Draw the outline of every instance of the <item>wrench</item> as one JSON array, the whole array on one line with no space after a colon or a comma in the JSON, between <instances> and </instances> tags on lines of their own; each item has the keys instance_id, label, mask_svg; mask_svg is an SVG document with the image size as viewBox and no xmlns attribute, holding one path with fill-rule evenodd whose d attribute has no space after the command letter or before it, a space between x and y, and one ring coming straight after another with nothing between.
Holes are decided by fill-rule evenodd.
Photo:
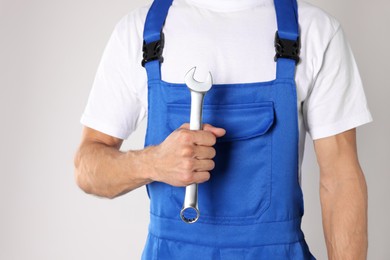
<instances>
[{"instance_id":1,"label":"wrench","mask_svg":"<svg viewBox=\"0 0 390 260\"><path fill-rule=\"evenodd\" d=\"M191 101L190 124L190 130L202 130L202 114L204 98L205 94L211 89L212 85L212 76L210 72L205 82L199 82L194 79L194 75L197 67L193 67L185 76L185 82L187 86L191 92ZM182 209L180 213L181 218L184 222L189 224L194 223L199 219L200 213L198 207L198 184L191 184L186 187L184 201Z\"/></svg>"}]
</instances>

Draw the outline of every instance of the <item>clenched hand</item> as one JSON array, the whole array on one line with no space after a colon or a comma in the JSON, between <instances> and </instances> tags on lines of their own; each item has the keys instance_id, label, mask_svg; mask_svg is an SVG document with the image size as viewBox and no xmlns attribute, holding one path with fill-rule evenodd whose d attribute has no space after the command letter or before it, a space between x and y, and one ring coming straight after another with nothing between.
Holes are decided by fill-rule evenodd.
<instances>
[{"instance_id":1,"label":"clenched hand","mask_svg":"<svg viewBox=\"0 0 390 260\"><path fill-rule=\"evenodd\" d=\"M162 182L175 186L186 186L193 183L201 183L210 179L210 172L215 166L213 159L217 153L213 147L216 142L216 138L221 137L227 132L224 129L215 127L206 123L200 131L189 130L189 124L183 124L180 128L173 132L166 138L164 142L157 146L153 150L152 161L154 169L154 174L152 180Z\"/></svg>"}]
</instances>

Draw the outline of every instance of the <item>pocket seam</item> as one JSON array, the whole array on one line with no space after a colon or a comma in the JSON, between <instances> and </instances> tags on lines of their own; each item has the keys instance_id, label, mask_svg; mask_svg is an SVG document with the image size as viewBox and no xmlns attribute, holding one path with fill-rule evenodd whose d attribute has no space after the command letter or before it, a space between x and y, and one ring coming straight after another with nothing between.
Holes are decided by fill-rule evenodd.
<instances>
[{"instance_id":1,"label":"pocket seam","mask_svg":"<svg viewBox=\"0 0 390 260\"><path fill-rule=\"evenodd\" d=\"M268 120L263 128L259 129L255 129L245 135L237 135L229 137L224 137L218 138L217 142L230 142L250 139L259 136L266 134L273 125L275 120L274 115L274 102L270 101L266 101L262 102L241 104L217 105L207 104L209 105L204 105L204 111L228 111L234 108L235 112L243 110L248 110L259 109L257 110L267 109L264 111L258 111L261 113L266 113L270 115ZM186 104L168 103L168 112L170 108L174 110L188 110L188 119L190 112L190 105ZM172 120L168 120L167 124L170 131L174 131L177 127L173 124ZM172 110L171 113L168 113L168 119L173 119Z\"/></svg>"}]
</instances>

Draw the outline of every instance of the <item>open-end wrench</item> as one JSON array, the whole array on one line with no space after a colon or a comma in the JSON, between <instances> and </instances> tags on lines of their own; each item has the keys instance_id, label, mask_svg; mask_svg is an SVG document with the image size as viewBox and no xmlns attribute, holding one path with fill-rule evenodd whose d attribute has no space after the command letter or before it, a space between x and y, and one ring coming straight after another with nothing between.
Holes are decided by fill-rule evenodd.
<instances>
[{"instance_id":1,"label":"open-end wrench","mask_svg":"<svg viewBox=\"0 0 390 260\"><path fill-rule=\"evenodd\" d=\"M187 86L191 92L191 101L190 124L190 130L202 130L202 114L204 98L205 94L211 89L212 85L212 76L210 72L205 82L199 82L193 78L196 70L196 66L185 74L185 82ZM182 220L187 223L193 223L197 221L200 215L198 207L198 184L191 184L186 187L184 200L183 207L180 213Z\"/></svg>"}]
</instances>

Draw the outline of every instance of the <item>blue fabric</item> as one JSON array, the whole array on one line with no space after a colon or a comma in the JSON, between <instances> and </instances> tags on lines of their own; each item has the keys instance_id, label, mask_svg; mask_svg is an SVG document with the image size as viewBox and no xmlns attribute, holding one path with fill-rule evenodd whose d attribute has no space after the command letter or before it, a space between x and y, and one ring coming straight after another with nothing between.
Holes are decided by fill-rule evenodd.
<instances>
[{"instance_id":1,"label":"blue fabric","mask_svg":"<svg viewBox=\"0 0 390 260\"><path fill-rule=\"evenodd\" d=\"M214 85L205 97L203 122L227 129L226 137L220 138L215 146L217 153L215 160L216 166L209 181L199 185L199 207L201 214L199 220L193 224L187 224L182 221L179 214L183 203L185 188L173 187L164 183L154 182L147 186L150 202L150 218L149 233L142 259L312 259L300 227L303 213L303 200L298 178L298 129L297 98L295 82L295 61L287 59L278 59L276 80L260 83ZM184 84L172 84L161 80L159 61L152 61L145 65L148 75L148 122L145 146L157 145L164 141L167 136L185 122L189 122L190 108L190 92ZM275 5L277 13L279 30L288 36L298 36L296 0L276 0ZM156 36L160 31L172 1L155 0L149 12L145 27L145 38Z\"/></svg>"},{"instance_id":2,"label":"blue fabric","mask_svg":"<svg viewBox=\"0 0 390 260\"><path fill-rule=\"evenodd\" d=\"M154 1L147 15L145 23L143 35L145 43L148 44L152 42L157 41L161 39L161 34L164 23L170 7L173 0L158 0ZM145 66L147 72L148 80L158 80L161 78L160 71L160 65L158 60L157 60L146 63Z\"/></svg>"},{"instance_id":3,"label":"blue fabric","mask_svg":"<svg viewBox=\"0 0 390 260\"><path fill-rule=\"evenodd\" d=\"M262 246L237 248L231 247L221 247L221 248L204 245L193 246L189 247L185 242L174 240L162 239L150 234L148 235L148 243L143 255L143 259L170 259L174 260L178 259L193 260L207 259L208 260L257 260L261 259L270 260L280 260L313 259L309 252L307 245L304 241L300 241L287 244L278 244Z\"/></svg>"},{"instance_id":4,"label":"blue fabric","mask_svg":"<svg viewBox=\"0 0 390 260\"><path fill-rule=\"evenodd\" d=\"M147 15L144 30L144 39L146 43L150 43L156 41L160 39L160 33L163 27L168 12L173 0L156 0L158 1L154 1Z\"/></svg>"},{"instance_id":5,"label":"blue fabric","mask_svg":"<svg viewBox=\"0 0 390 260\"><path fill-rule=\"evenodd\" d=\"M294 40L298 38L299 34L298 17L297 4L297 0L275 0L274 3L277 16L278 30L279 37L283 39Z\"/></svg>"}]
</instances>

